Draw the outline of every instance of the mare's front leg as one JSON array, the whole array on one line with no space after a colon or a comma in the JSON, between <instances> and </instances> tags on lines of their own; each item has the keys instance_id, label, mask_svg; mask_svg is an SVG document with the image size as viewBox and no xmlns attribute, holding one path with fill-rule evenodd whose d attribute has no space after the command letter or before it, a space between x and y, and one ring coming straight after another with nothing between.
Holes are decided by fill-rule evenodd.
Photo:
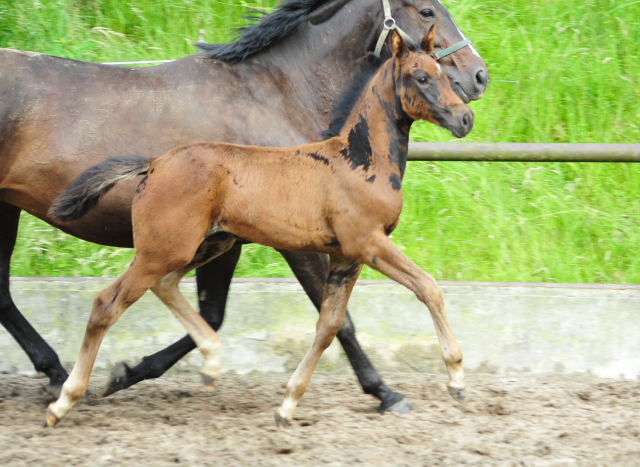
<instances>
[{"instance_id":1,"label":"mare's front leg","mask_svg":"<svg viewBox=\"0 0 640 467\"><path fill-rule=\"evenodd\" d=\"M466 386L462 360L462 353L448 322L444 307L444 298L435 280L432 276L421 269L406 256L384 235L380 234L370 240L364 250L362 261L369 266L408 288L415 293L419 300L426 304L430 311L438 337L443 358L449 374L450 380L447 386L452 397L457 400L464 400L465 395L464 390Z\"/></svg>"},{"instance_id":2,"label":"mare's front leg","mask_svg":"<svg viewBox=\"0 0 640 467\"><path fill-rule=\"evenodd\" d=\"M47 389L51 394L58 396L63 382L67 379L67 373L62 366L56 353L44 340L21 313L11 298L9 284L11 255L14 249L20 216L20 209L0 202L0 322L18 343L28 356L34 366L36 371L45 373L49 378Z\"/></svg>"},{"instance_id":3,"label":"mare's front leg","mask_svg":"<svg viewBox=\"0 0 640 467\"><path fill-rule=\"evenodd\" d=\"M289 424L293 418L294 410L305 391L320 358L324 351L331 343L341 327L349 297L361 270L362 265L338 256L331 256L328 277L325 284L324 293L319 319L316 326L316 336L313 343L287 384L285 398L282 404L275 414L275 419L278 426Z\"/></svg>"},{"instance_id":4,"label":"mare's front leg","mask_svg":"<svg viewBox=\"0 0 640 467\"><path fill-rule=\"evenodd\" d=\"M207 323L217 332L221 326L223 321L230 283L241 252L241 244L237 243L230 250L209 262L198 267L196 275L200 313ZM197 347L191 336L186 335L168 347L154 354L144 357L138 365L130 367L123 362L117 364L111 374L110 381L102 396L107 396L120 390L125 389L141 381L160 377L170 368L188 353Z\"/></svg>"},{"instance_id":5,"label":"mare's front leg","mask_svg":"<svg viewBox=\"0 0 640 467\"><path fill-rule=\"evenodd\" d=\"M111 285L96 295L78 358L69 377L63 385L59 399L48 406L46 417L46 422L49 427L55 426L69 411L81 397L85 394L91 373L102 339L110 327L116 322L126 309L139 299L148 289L152 285L166 273L153 274L143 268L139 268L140 261L135 262Z\"/></svg>"},{"instance_id":6,"label":"mare's front leg","mask_svg":"<svg viewBox=\"0 0 640 467\"><path fill-rule=\"evenodd\" d=\"M403 395L392 390L384 383L380 375L362 349L356 337L355 327L347 309L341 328L336 336L341 344L348 358L365 393L372 395L381 401L378 412L391 411L398 413L405 413L411 410L412 406ZM324 285L329 272L328 256L311 253L304 253L279 250L291 268L303 288L318 311L320 311L322 302Z\"/></svg>"}]
</instances>

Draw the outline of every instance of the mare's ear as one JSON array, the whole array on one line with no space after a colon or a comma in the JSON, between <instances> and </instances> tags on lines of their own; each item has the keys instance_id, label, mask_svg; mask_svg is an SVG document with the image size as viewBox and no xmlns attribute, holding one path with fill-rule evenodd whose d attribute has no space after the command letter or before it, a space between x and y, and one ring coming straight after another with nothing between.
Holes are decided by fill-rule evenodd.
<instances>
[{"instance_id":1,"label":"mare's ear","mask_svg":"<svg viewBox=\"0 0 640 467\"><path fill-rule=\"evenodd\" d=\"M435 25L432 25L429 31L423 38L420 45L421 50L428 54L432 53L434 50L434 45L436 28Z\"/></svg>"},{"instance_id":2,"label":"mare's ear","mask_svg":"<svg viewBox=\"0 0 640 467\"><path fill-rule=\"evenodd\" d=\"M393 56L397 58L402 58L407 57L409 53L409 49L399 33L395 29L392 31L391 42L391 47Z\"/></svg>"}]
</instances>

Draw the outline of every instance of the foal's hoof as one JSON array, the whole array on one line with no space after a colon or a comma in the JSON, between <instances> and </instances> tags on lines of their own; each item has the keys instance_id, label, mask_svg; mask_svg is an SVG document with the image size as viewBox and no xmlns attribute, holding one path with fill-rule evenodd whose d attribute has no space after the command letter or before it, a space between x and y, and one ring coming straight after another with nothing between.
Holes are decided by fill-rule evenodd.
<instances>
[{"instance_id":1,"label":"foal's hoof","mask_svg":"<svg viewBox=\"0 0 640 467\"><path fill-rule=\"evenodd\" d=\"M50 408L47 408L46 415L46 422L45 427L49 427L51 428L55 427L58 422L60 421L56 415L54 415Z\"/></svg>"},{"instance_id":2,"label":"foal's hoof","mask_svg":"<svg viewBox=\"0 0 640 467\"><path fill-rule=\"evenodd\" d=\"M203 382L204 385L206 390L211 391L215 390L215 379L209 376L202 374L201 374Z\"/></svg>"},{"instance_id":3,"label":"foal's hoof","mask_svg":"<svg viewBox=\"0 0 640 467\"><path fill-rule=\"evenodd\" d=\"M128 387L127 383L131 369L126 363L122 362L117 362L110 374L110 379L108 385L104 391L101 397L106 397L120 390L124 389Z\"/></svg>"},{"instance_id":4,"label":"foal's hoof","mask_svg":"<svg viewBox=\"0 0 640 467\"><path fill-rule=\"evenodd\" d=\"M275 422L277 427L281 429L285 429L291 426L291 422L280 416L278 412L276 411L274 415Z\"/></svg>"},{"instance_id":5,"label":"foal's hoof","mask_svg":"<svg viewBox=\"0 0 640 467\"><path fill-rule=\"evenodd\" d=\"M450 394L455 400L460 401L464 401L466 396L465 394L465 390L464 389L450 388L449 386L448 390Z\"/></svg>"},{"instance_id":6,"label":"foal's hoof","mask_svg":"<svg viewBox=\"0 0 640 467\"><path fill-rule=\"evenodd\" d=\"M378 410L380 413L385 412L392 412L401 415L405 414L411 411L414 407L404 398L389 407L385 409L381 409L382 405Z\"/></svg>"}]
</instances>

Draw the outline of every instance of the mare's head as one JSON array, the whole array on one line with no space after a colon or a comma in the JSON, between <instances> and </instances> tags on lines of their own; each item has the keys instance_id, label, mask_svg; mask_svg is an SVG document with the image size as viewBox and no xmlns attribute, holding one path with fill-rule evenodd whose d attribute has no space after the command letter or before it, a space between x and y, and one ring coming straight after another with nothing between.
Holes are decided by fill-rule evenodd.
<instances>
[{"instance_id":1,"label":"mare's head","mask_svg":"<svg viewBox=\"0 0 640 467\"><path fill-rule=\"evenodd\" d=\"M263 16L257 15L253 17L255 22L241 29L237 40L228 44L199 44L209 58L221 59L231 63L238 63L267 51L275 51L275 55L282 55L287 62L292 59L287 55L295 49L304 51L304 57L310 62L316 62L332 56L327 49L340 50L341 56L349 59L362 56L367 52L373 51L381 34L385 20L382 0L282 0L276 10ZM387 20L388 25L394 22L417 44L434 25L437 31L434 41L434 52L438 53L466 39L444 6L437 0L388 0L392 19ZM454 89L464 102L481 99L488 83L488 72L486 64L470 44L439 58L443 71L450 79ZM385 58L390 56L390 38L388 36L382 51ZM345 35L349 37L350 53L345 54L343 47ZM286 47L273 47L278 45L289 45ZM273 63L274 55L268 58Z\"/></svg>"},{"instance_id":2,"label":"mare's head","mask_svg":"<svg viewBox=\"0 0 640 467\"><path fill-rule=\"evenodd\" d=\"M435 27L432 27L420 44L420 50L413 50L411 45L406 43L395 30L392 35L391 46L394 63L394 80L396 84L396 94L399 99L405 113L413 120L426 120L449 130L458 138L465 136L471 131L473 124L473 112L460 98L453 90L448 77L443 73L442 68L430 54L434 51Z\"/></svg>"},{"instance_id":3,"label":"mare's head","mask_svg":"<svg viewBox=\"0 0 640 467\"><path fill-rule=\"evenodd\" d=\"M411 38L418 43L423 36L435 26L437 32L434 37L431 50L435 54L457 44L466 39L445 7L437 0L390 0L392 14L397 25ZM478 100L484 95L488 82L488 70L485 63L471 44L438 59L443 72L449 77L452 87L457 95L466 103L472 100ZM383 0L374 0L374 3L381 3Z\"/></svg>"}]
</instances>

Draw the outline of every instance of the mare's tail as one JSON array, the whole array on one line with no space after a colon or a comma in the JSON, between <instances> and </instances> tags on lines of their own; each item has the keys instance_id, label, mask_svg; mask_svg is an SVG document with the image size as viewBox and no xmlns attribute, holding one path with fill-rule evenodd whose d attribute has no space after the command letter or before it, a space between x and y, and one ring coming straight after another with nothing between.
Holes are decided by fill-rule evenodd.
<instances>
[{"instance_id":1,"label":"mare's tail","mask_svg":"<svg viewBox=\"0 0 640 467\"><path fill-rule=\"evenodd\" d=\"M70 221L79 219L95 206L101 197L114 187L116 183L129 179L147 172L152 160L140 157L120 157L106 160L89 168L71 182L63 192L56 199L49 210L49 215L60 221Z\"/></svg>"}]
</instances>

